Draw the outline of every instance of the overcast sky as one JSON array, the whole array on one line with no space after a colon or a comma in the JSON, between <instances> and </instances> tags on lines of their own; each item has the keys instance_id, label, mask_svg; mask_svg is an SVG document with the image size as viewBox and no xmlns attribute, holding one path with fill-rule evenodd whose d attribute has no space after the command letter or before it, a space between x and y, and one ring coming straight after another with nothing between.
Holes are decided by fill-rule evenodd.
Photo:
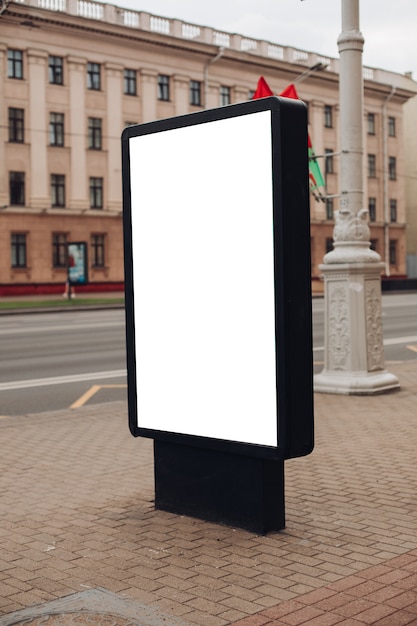
<instances>
[{"instance_id":1,"label":"overcast sky","mask_svg":"<svg viewBox=\"0 0 417 626\"><path fill-rule=\"evenodd\" d=\"M161 16L178 18L193 23L269 41L274 43L291 46L333 57L338 58L337 38L341 30L341 0L144 0L112 0L111 4L140 11L145 11ZM403 73L412 70L414 80L417 80L417 0L360 0L360 28L365 39L363 61L364 65Z\"/></svg>"}]
</instances>

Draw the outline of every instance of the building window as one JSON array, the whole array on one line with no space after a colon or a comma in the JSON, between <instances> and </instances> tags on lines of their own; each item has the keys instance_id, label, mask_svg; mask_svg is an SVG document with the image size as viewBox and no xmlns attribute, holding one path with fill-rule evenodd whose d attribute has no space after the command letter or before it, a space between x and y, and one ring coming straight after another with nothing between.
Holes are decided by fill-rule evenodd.
<instances>
[{"instance_id":1,"label":"building window","mask_svg":"<svg viewBox=\"0 0 417 626\"><path fill-rule=\"evenodd\" d=\"M333 113L332 106L328 105L324 105L324 126L327 128L332 128L333 126Z\"/></svg>"},{"instance_id":2,"label":"building window","mask_svg":"<svg viewBox=\"0 0 417 626\"><path fill-rule=\"evenodd\" d=\"M89 180L90 204L90 208L99 209L103 208L103 177L91 177Z\"/></svg>"},{"instance_id":3,"label":"building window","mask_svg":"<svg viewBox=\"0 0 417 626\"><path fill-rule=\"evenodd\" d=\"M367 118L367 131L369 135L375 135L375 114L373 113L368 113Z\"/></svg>"},{"instance_id":4,"label":"building window","mask_svg":"<svg viewBox=\"0 0 417 626\"><path fill-rule=\"evenodd\" d=\"M131 69L124 69L124 94L128 95L137 96L137 75L135 70Z\"/></svg>"},{"instance_id":5,"label":"building window","mask_svg":"<svg viewBox=\"0 0 417 626\"><path fill-rule=\"evenodd\" d=\"M48 76L50 84L63 85L63 58L56 56L49 56L48 65Z\"/></svg>"},{"instance_id":6,"label":"building window","mask_svg":"<svg viewBox=\"0 0 417 626\"><path fill-rule=\"evenodd\" d=\"M11 264L12 268L23 268L27 267L27 255L26 238L26 234L16 233L11 233Z\"/></svg>"},{"instance_id":7,"label":"building window","mask_svg":"<svg viewBox=\"0 0 417 626\"><path fill-rule=\"evenodd\" d=\"M231 98L230 87L225 86L221 86L220 89L220 106L224 106L230 104L231 102Z\"/></svg>"},{"instance_id":8,"label":"building window","mask_svg":"<svg viewBox=\"0 0 417 626\"><path fill-rule=\"evenodd\" d=\"M396 180L397 176L396 171L396 157L389 157L389 179L392 180Z\"/></svg>"},{"instance_id":9,"label":"building window","mask_svg":"<svg viewBox=\"0 0 417 626\"><path fill-rule=\"evenodd\" d=\"M397 241L395 240L390 240L389 243L389 259L390 265L396 265L397 263Z\"/></svg>"},{"instance_id":10,"label":"building window","mask_svg":"<svg viewBox=\"0 0 417 626\"><path fill-rule=\"evenodd\" d=\"M325 243L325 252L326 254L332 251L333 249L333 239L331 238L326 238Z\"/></svg>"},{"instance_id":11,"label":"building window","mask_svg":"<svg viewBox=\"0 0 417 626\"><path fill-rule=\"evenodd\" d=\"M54 268L66 268L67 264L67 235L63 233L53 233L52 238L52 264Z\"/></svg>"},{"instance_id":12,"label":"building window","mask_svg":"<svg viewBox=\"0 0 417 626\"><path fill-rule=\"evenodd\" d=\"M334 172L334 167L333 150L331 149L325 149L325 173L328 174L333 174Z\"/></svg>"},{"instance_id":13,"label":"building window","mask_svg":"<svg viewBox=\"0 0 417 626\"><path fill-rule=\"evenodd\" d=\"M373 154L368 154L368 177L371 178L375 178L376 176L376 156Z\"/></svg>"},{"instance_id":14,"label":"building window","mask_svg":"<svg viewBox=\"0 0 417 626\"><path fill-rule=\"evenodd\" d=\"M369 218L370 222L375 222L376 220L376 198L374 197L369 197L368 200L368 208Z\"/></svg>"},{"instance_id":15,"label":"building window","mask_svg":"<svg viewBox=\"0 0 417 626\"><path fill-rule=\"evenodd\" d=\"M391 137L395 137L396 135L396 121L395 117L389 117L388 120L388 135Z\"/></svg>"},{"instance_id":16,"label":"building window","mask_svg":"<svg viewBox=\"0 0 417 626\"><path fill-rule=\"evenodd\" d=\"M196 106L201 106L201 82L193 80L191 80L190 83L190 104Z\"/></svg>"},{"instance_id":17,"label":"building window","mask_svg":"<svg viewBox=\"0 0 417 626\"><path fill-rule=\"evenodd\" d=\"M51 112L50 115L49 127L50 141L50 146L64 146L64 114Z\"/></svg>"},{"instance_id":18,"label":"building window","mask_svg":"<svg viewBox=\"0 0 417 626\"><path fill-rule=\"evenodd\" d=\"M20 50L9 49L7 54L8 62L8 77L16 79L23 79L23 52Z\"/></svg>"},{"instance_id":19,"label":"building window","mask_svg":"<svg viewBox=\"0 0 417 626\"><path fill-rule=\"evenodd\" d=\"M91 259L92 267L101 268L105 266L105 235L101 234L93 234L91 237Z\"/></svg>"},{"instance_id":20,"label":"building window","mask_svg":"<svg viewBox=\"0 0 417 626\"><path fill-rule=\"evenodd\" d=\"M393 223L397 222L397 200L395 199L390 199L390 221Z\"/></svg>"},{"instance_id":21,"label":"building window","mask_svg":"<svg viewBox=\"0 0 417 626\"><path fill-rule=\"evenodd\" d=\"M165 75L158 75L158 80L157 84L158 88L158 100L166 101L170 101L170 81L169 76Z\"/></svg>"},{"instance_id":22,"label":"building window","mask_svg":"<svg viewBox=\"0 0 417 626\"><path fill-rule=\"evenodd\" d=\"M60 174L51 174L51 201L52 207L65 207L65 176Z\"/></svg>"},{"instance_id":23,"label":"building window","mask_svg":"<svg viewBox=\"0 0 417 626\"><path fill-rule=\"evenodd\" d=\"M326 198L326 219L329 220L333 220L334 211L334 207L333 198Z\"/></svg>"},{"instance_id":24,"label":"building window","mask_svg":"<svg viewBox=\"0 0 417 626\"><path fill-rule=\"evenodd\" d=\"M25 206L25 176L24 172L9 172L9 187L10 205Z\"/></svg>"},{"instance_id":25,"label":"building window","mask_svg":"<svg viewBox=\"0 0 417 626\"><path fill-rule=\"evenodd\" d=\"M102 148L102 120L99 118L88 118L88 146L90 149L101 150Z\"/></svg>"},{"instance_id":26,"label":"building window","mask_svg":"<svg viewBox=\"0 0 417 626\"><path fill-rule=\"evenodd\" d=\"M378 239L371 239L370 242L370 249L377 252Z\"/></svg>"},{"instance_id":27,"label":"building window","mask_svg":"<svg viewBox=\"0 0 417 626\"><path fill-rule=\"evenodd\" d=\"M101 90L101 79L100 64L88 62L87 65L87 88L91 90Z\"/></svg>"},{"instance_id":28,"label":"building window","mask_svg":"<svg viewBox=\"0 0 417 626\"><path fill-rule=\"evenodd\" d=\"M9 142L22 143L24 142L24 110L17 108L8 108L9 118Z\"/></svg>"}]
</instances>

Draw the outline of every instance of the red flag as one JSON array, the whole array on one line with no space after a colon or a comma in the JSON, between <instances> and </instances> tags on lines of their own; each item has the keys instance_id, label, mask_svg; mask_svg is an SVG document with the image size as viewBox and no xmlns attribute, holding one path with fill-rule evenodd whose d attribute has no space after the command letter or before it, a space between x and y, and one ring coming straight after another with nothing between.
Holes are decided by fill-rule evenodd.
<instances>
[{"instance_id":1,"label":"red flag","mask_svg":"<svg viewBox=\"0 0 417 626\"><path fill-rule=\"evenodd\" d=\"M325 182L321 173L321 171L315 155L310 136L308 136L309 175L310 190L313 192L317 200L317 195L322 198L321 194L316 190L320 187L325 187ZM257 88L252 99L266 97L274 95L272 91L263 76L261 76L258 82ZM294 84L289 84L279 95L283 97L295 99L299 99L299 97Z\"/></svg>"},{"instance_id":2,"label":"red flag","mask_svg":"<svg viewBox=\"0 0 417 626\"><path fill-rule=\"evenodd\" d=\"M299 99L295 86L292 84L290 84L279 94L280 96L289 98L298 99Z\"/></svg>"},{"instance_id":3,"label":"red flag","mask_svg":"<svg viewBox=\"0 0 417 626\"><path fill-rule=\"evenodd\" d=\"M257 87L252 99L256 99L266 97L273 96L274 94L263 76L261 76L258 81ZM291 84L283 90L279 95L283 97L291 98L295 99L299 99L295 86Z\"/></svg>"},{"instance_id":4,"label":"red flag","mask_svg":"<svg viewBox=\"0 0 417 626\"><path fill-rule=\"evenodd\" d=\"M252 98L252 99L256 99L261 98L272 96L274 95L263 76L261 76L258 81L257 88Z\"/></svg>"}]
</instances>

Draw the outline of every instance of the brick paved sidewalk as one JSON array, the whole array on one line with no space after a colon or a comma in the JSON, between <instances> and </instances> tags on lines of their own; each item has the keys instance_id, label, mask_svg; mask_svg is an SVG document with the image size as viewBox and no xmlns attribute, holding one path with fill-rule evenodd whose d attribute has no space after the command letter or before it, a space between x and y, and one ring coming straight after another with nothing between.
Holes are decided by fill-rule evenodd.
<instances>
[{"instance_id":1,"label":"brick paved sidewalk","mask_svg":"<svg viewBox=\"0 0 417 626\"><path fill-rule=\"evenodd\" d=\"M286 530L263 537L239 530L154 510L152 441L131 438L127 426L126 405L122 402L0 420L0 626L11 613L89 589L106 589L125 599L153 607L188 624L259 626L266 624L350 624L417 624L417 481L416 460L417 418L416 362L388 365L401 381L402 391L378 397L349 397L316 394L316 449L311 456L286 462Z\"/></svg>"}]
</instances>

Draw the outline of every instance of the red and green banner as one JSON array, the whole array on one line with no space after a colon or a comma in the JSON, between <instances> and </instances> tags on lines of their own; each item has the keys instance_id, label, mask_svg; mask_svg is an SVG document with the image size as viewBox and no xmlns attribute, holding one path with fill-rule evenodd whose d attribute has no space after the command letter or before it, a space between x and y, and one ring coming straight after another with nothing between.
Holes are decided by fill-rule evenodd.
<instances>
[{"instance_id":1,"label":"red and green banner","mask_svg":"<svg viewBox=\"0 0 417 626\"><path fill-rule=\"evenodd\" d=\"M317 196L319 187L325 188L325 182L320 169L309 134L308 136L308 146L309 168L309 181L310 189ZM258 81L257 88L252 98L253 99L266 97L274 95L272 91L262 75ZM283 97L299 99L298 94L294 85L295 84L289 84L279 95Z\"/></svg>"},{"instance_id":2,"label":"red and green banner","mask_svg":"<svg viewBox=\"0 0 417 626\"><path fill-rule=\"evenodd\" d=\"M325 188L325 182L322 175L311 141L309 134L308 136L308 146L309 168L309 174L310 190L314 191L321 187Z\"/></svg>"}]
</instances>

